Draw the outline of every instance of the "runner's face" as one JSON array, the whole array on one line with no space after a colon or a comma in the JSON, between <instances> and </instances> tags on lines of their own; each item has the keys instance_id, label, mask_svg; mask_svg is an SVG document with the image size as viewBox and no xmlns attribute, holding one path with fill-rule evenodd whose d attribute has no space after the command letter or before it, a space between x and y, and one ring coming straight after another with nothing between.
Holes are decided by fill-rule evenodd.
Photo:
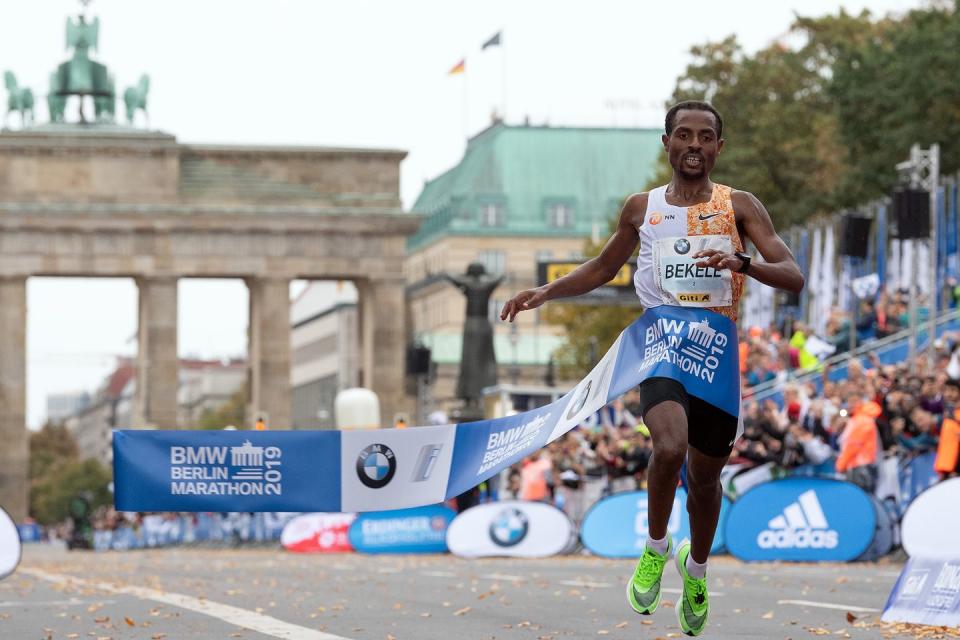
<instances>
[{"instance_id":1,"label":"runner's face","mask_svg":"<svg viewBox=\"0 0 960 640\"><path fill-rule=\"evenodd\" d=\"M675 114L673 131L670 136L664 135L662 139L670 164L677 175L690 179L702 178L709 175L723 146L723 140L717 137L716 129L717 123L712 113L708 111L682 109Z\"/></svg>"}]
</instances>

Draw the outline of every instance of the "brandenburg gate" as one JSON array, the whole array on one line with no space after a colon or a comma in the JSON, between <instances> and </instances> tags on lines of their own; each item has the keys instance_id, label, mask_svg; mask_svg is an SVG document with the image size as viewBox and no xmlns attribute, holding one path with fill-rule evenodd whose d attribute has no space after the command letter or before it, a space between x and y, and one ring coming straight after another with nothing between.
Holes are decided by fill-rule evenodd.
<instances>
[{"instance_id":1,"label":"brandenburg gate","mask_svg":"<svg viewBox=\"0 0 960 640\"><path fill-rule=\"evenodd\" d=\"M19 522L27 515L28 434L26 428L26 281L32 276L131 277L139 288L138 362L134 414L137 428L177 428L178 399L177 284L179 277L243 278L249 289L249 423L264 413L274 428L286 428L291 415L289 286L292 279L344 279L354 281L360 293L361 384L378 393L383 417L408 409L404 388L405 325L403 263L405 240L419 225L419 218L402 212L399 194L399 165L406 153L397 150L288 147L188 145L178 142L174 136L114 123L103 94L61 87L62 95L96 99L97 122L66 123L61 120L0 132L0 485L0 504Z\"/></svg>"}]
</instances>

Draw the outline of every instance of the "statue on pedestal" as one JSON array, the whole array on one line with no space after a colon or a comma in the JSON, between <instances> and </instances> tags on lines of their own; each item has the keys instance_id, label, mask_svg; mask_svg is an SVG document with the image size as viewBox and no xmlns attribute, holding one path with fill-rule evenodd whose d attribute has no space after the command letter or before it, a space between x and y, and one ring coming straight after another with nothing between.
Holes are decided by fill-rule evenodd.
<instances>
[{"instance_id":1,"label":"statue on pedestal","mask_svg":"<svg viewBox=\"0 0 960 640\"><path fill-rule=\"evenodd\" d=\"M483 265L475 262L469 265L465 275L442 274L445 278L463 292L467 300L466 316L463 333L461 358L457 388L457 397L465 401L465 413L469 413L472 419L475 414L482 411L480 404L482 389L497 384L497 368L494 350L493 338L494 334L488 311L490 297L503 280L503 276L492 276L487 274Z\"/></svg>"}]
</instances>

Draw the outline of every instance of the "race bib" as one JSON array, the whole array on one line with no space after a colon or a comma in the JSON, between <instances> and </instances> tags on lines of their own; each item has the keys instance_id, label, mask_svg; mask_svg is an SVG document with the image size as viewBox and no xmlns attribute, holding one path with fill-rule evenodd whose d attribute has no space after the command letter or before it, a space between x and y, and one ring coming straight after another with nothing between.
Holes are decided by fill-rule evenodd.
<instances>
[{"instance_id":1,"label":"race bib","mask_svg":"<svg viewBox=\"0 0 960 640\"><path fill-rule=\"evenodd\" d=\"M730 236L724 235L704 235L698 236L664 238L657 240L653 246L653 264L656 271L655 280L664 304L688 307L716 307L731 306L733 301L732 272L727 269L719 270L708 267L699 267L696 263L702 260L690 257L701 251L710 249L732 254L734 250Z\"/></svg>"}]
</instances>

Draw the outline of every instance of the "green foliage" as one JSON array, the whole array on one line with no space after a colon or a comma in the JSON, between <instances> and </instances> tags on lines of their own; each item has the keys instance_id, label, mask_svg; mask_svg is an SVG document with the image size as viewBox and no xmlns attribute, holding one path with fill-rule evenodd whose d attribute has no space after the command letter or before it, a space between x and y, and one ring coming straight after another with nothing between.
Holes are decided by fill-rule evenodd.
<instances>
[{"instance_id":1,"label":"green foliage","mask_svg":"<svg viewBox=\"0 0 960 640\"><path fill-rule=\"evenodd\" d=\"M231 425L241 429L245 428L246 407L248 395L248 386L246 382L239 390L232 395L228 401L215 410L208 410L203 413L198 424L194 428L208 430L216 430Z\"/></svg>"},{"instance_id":2,"label":"green foliage","mask_svg":"<svg viewBox=\"0 0 960 640\"><path fill-rule=\"evenodd\" d=\"M38 432L31 434L29 471L30 487L30 513L40 524L49 525L59 523L68 518L68 502L77 495L85 495L93 508L113 502L108 488L111 478L111 471L94 459L79 461L76 443L71 433L63 425L48 424Z\"/></svg>"},{"instance_id":3,"label":"green foliage","mask_svg":"<svg viewBox=\"0 0 960 640\"><path fill-rule=\"evenodd\" d=\"M913 11L900 18L874 18L867 12L852 16L844 12L817 18L797 17L787 37L749 56L734 37L690 49L694 60L678 80L670 103L691 99L707 99L723 114L726 146L712 175L717 181L754 192L767 207L777 227L804 223L808 218L865 202L886 195L896 180L895 164L907 158L911 144L941 143L943 173L960 170L960 147L952 143L960 133L960 18L952 6L940 4ZM654 184L665 184L672 175L663 157Z\"/></svg>"}]
</instances>

